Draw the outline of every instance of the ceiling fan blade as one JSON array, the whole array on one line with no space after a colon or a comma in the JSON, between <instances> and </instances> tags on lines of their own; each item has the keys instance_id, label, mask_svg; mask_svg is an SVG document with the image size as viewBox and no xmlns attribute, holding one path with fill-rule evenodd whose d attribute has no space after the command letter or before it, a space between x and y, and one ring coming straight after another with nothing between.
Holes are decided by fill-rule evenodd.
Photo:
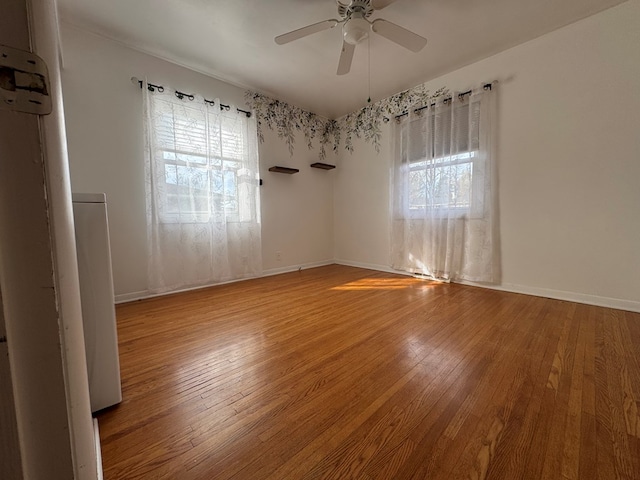
<instances>
[{"instance_id":1,"label":"ceiling fan blade","mask_svg":"<svg viewBox=\"0 0 640 480\"><path fill-rule=\"evenodd\" d=\"M292 31L275 37L275 44L282 45L315 33L335 27L340 22L335 19L330 19L310 25Z\"/></svg>"},{"instance_id":2,"label":"ceiling fan blade","mask_svg":"<svg viewBox=\"0 0 640 480\"><path fill-rule=\"evenodd\" d=\"M391 22L381 19L377 19L372 22L372 30L376 33L414 52L418 52L427 44L427 39L404 28Z\"/></svg>"},{"instance_id":3,"label":"ceiling fan blade","mask_svg":"<svg viewBox=\"0 0 640 480\"><path fill-rule=\"evenodd\" d=\"M380 10L395 2L397 0L371 0L371 4L375 11L376 10Z\"/></svg>"},{"instance_id":4,"label":"ceiling fan blade","mask_svg":"<svg viewBox=\"0 0 640 480\"><path fill-rule=\"evenodd\" d=\"M355 45L350 44L344 41L343 42L340 58L337 71L337 75L343 75L349 73L351 66L354 53L355 49Z\"/></svg>"}]
</instances>

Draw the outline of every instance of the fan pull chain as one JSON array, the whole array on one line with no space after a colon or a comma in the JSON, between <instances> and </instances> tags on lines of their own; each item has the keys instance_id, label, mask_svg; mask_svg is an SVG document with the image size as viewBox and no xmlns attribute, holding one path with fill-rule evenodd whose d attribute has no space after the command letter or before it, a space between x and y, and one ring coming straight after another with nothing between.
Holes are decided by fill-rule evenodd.
<instances>
[{"instance_id":1,"label":"fan pull chain","mask_svg":"<svg viewBox=\"0 0 640 480\"><path fill-rule=\"evenodd\" d=\"M371 52L370 43L371 35L369 34L367 38L368 44L368 96L367 103L371 103Z\"/></svg>"}]
</instances>

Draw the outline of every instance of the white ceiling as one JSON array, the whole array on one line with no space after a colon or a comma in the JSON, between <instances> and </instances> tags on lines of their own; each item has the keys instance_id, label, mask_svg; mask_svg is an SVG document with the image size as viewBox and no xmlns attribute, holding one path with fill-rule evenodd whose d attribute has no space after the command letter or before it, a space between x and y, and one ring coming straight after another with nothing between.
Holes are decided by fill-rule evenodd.
<instances>
[{"instance_id":1,"label":"white ceiling","mask_svg":"<svg viewBox=\"0 0 640 480\"><path fill-rule=\"evenodd\" d=\"M275 36L320 21L338 17L335 0L57 0L62 21L116 40L139 50L191 68L236 85L258 91L330 118L336 118L364 106L369 96L367 50L366 42L357 46L350 74L342 76L335 75L342 42L339 26L278 47L273 40ZM428 38L428 45L420 53L413 53L375 34L371 34L371 97L373 101L414 86L623 2L615 0L399 0L384 9L374 12L371 19L384 18Z\"/></svg>"}]
</instances>

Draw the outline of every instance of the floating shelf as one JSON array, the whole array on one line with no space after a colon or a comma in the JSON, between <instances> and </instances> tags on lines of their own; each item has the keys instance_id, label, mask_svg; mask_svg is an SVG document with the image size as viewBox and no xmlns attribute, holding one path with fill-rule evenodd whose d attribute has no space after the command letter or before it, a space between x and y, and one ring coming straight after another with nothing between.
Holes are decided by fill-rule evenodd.
<instances>
[{"instance_id":1,"label":"floating shelf","mask_svg":"<svg viewBox=\"0 0 640 480\"><path fill-rule=\"evenodd\" d=\"M274 166L269 168L269 171L272 172L289 174L293 174L299 172L299 169L292 168L279 166Z\"/></svg>"},{"instance_id":2,"label":"floating shelf","mask_svg":"<svg viewBox=\"0 0 640 480\"><path fill-rule=\"evenodd\" d=\"M326 164L326 163L317 162L310 165L310 166L314 168L318 168L326 170L328 170L336 168L335 165Z\"/></svg>"}]
</instances>

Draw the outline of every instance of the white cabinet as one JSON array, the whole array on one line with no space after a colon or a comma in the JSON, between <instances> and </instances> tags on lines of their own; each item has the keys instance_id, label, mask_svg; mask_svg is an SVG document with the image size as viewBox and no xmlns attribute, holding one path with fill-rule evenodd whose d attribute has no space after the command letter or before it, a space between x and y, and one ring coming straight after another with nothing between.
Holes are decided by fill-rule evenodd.
<instances>
[{"instance_id":1,"label":"white cabinet","mask_svg":"<svg viewBox=\"0 0 640 480\"><path fill-rule=\"evenodd\" d=\"M105 194L73 194L73 205L84 332L90 395L91 409L94 412L118 403L122 400L113 286L106 200Z\"/></svg>"}]
</instances>

